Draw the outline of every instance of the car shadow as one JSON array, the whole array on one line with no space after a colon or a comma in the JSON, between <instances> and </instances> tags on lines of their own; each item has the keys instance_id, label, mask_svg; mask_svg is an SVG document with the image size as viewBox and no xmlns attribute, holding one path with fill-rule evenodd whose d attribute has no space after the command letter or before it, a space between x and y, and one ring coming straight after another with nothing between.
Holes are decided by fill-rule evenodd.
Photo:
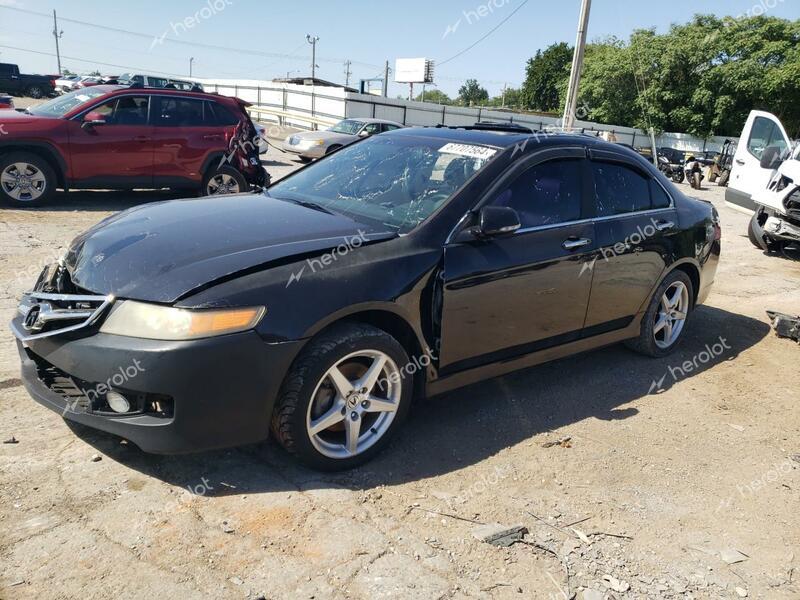
<instances>
[{"instance_id":1,"label":"car shadow","mask_svg":"<svg viewBox=\"0 0 800 600\"><path fill-rule=\"evenodd\" d=\"M636 354L621 345L611 346L476 384L440 397L417 402L404 426L387 449L368 464L346 473L324 474L305 469L273 442L231 450L181 456L151 456L115 437L71 423L74 433L109 457L144 474L183 488L194 489L203 481L203 495L253 494L280 491L338 488L358 490L417 481L457 471L483 461L512 446L591 418L608 422L609 437L619 434L615 421L638 418L639 410L631 403L659 402L659 395L682 382L735 358L770 334L769 324L712 307L700 307L694 314L680 348L670 357L656 360ZM557 438L535 440L537 445Z\"/></svg>"},{"instance_id":2,"label":"car shadow","mask_svg":"<svg viewBox=\"0 0 800 600\"><path fill-rule=\"evenodd\" d=\"M76 211L89 212L115 212L141 205L175 199L194 197L197 195L188 190L74 190L69 192L59 191L43 207L14 207L18 210L24 210L32 212L72 212Z\"/></svg>"}]
</instances>

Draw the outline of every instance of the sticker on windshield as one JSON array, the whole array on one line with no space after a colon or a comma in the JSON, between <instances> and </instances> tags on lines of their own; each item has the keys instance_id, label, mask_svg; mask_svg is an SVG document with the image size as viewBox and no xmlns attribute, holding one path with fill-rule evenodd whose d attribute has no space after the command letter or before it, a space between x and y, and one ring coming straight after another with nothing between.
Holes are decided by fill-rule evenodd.
<instances>
[{"instance_id":1,"label":"sticker on windshield","mask_svg":"<svg viewBox=\"0 0 800 600\"><path fill-rule=\"evenodd\" d=\"M476 145L453 143L448 143L439 150L440 153L451 154L485 160L492 158L498 151L494 149Z\"/></svg>"}]
</instances>

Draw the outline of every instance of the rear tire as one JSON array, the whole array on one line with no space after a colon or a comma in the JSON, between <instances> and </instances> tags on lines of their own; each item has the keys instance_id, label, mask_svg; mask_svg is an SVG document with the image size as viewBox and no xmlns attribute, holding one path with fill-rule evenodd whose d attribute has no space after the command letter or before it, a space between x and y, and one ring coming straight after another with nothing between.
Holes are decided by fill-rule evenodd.
<instances>
[{"instance_id":1,"label":"rear tire","mask_svg":"<svg viewBox=\"0 0 800 600\"><path fill-rule=\"evenodd\" d=\"M236 169L227 165L224 165L208 173L204 178L200 192L200 196L225 195L250 191L250 187L243 175Z\"/></svg>"},{"instance_id":2,"label":"rear tire","mask_svg":"<svg viewBox=\"0 0 800 600\"><path fill-rule=\"evenodd\" d=\"M57 182L56 173L47 161L42 157L36 154L28 152L11 152L0 156L0 203L17 208L24 208L40 206L48 202L53 196L56 190Z\"/></svg>"},{"instance_id":3,"label":"rear tire","mask_svg":"<svg viewBox=\"0 0 800 600\"><path fill-rule=\"evenodd\" d=\"M695 172L692 177L692 185L693 189L700 190L702 189L702 176L699 172Z\"/></svg>"},{"instance_id":4,"label":"rear tire","mask_svg":"<svg viewBox=\"0 0 800 600\"><path fill-rule=\"evenodd\" d=\"M693 309L694 289L690 277L681 270L675 270L668 275L657 289L643 318L639 337L626 342L626 346L635 351L654 358L660 358L670 355L677 349L685 334L687 324Z\"/></svg>"},{"instance_id":5,"label":"rear tire","mask_svg":"<svg viewBox=\"0 0 800 600\"><path fill-rule=\"evenodd\" d=\"M413 376L402 377L410 360L402 346L389 334L370 325L353 323L337 326L313 339L296 360L283 383L272 417L271 431L280 444L307 466L321 471L333 471L349 469L368 461L385 447L407 416L412 401ZM374 381L366 381L373 367Z\"/></svg>"},{"instance_id":6,"label":"rear tire","mask_svg":"<svg viewBox=\"0 0 800 600\"><path fill-rule=\"evenodd\" d=\"M685 175L682 170L677 173L678 174L673 174L672 178L675 183L683 183L685 180Z\"/></svg>"},{"instance_id":7,"label":"rear tire","mask_svg":"<svg viewBox=\"0 0 800 600\"><path fill-rule=\"evenodd\" d=\"M26 89L26 93L28 97L36 99L40 99L44 97L45 94L43 88L34 84Z\"/></svg>"},{"instance_id":8,"label":"rear tire","mask_svg":"<svg viewBox=\"0 0 800 600\"><path fill-rule=\"evenodd\" d=\"M718 181L718 186L721 187L726 187L728 184L730 176L730 172L729 170L725 170L721 175Z\"/></svg>"}]
</instances>

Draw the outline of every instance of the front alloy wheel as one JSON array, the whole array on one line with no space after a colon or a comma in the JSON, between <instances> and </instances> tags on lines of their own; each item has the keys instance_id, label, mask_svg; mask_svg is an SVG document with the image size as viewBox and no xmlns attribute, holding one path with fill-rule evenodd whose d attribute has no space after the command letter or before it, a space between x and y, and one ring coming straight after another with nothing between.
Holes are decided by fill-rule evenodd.
<instances>
[{"instance_id":1,"label":"front alloy wheel","mask_svg":"<svg viewBox=\"0 0 800 600\"><path fill-rule=\"evenodd\" d=\"M410 406L417 365L410 363L403 346L389 334L373 326L360 323L348 323L336 326L314 338L296 360L286 377L272 415L272 431L275 438L289 451L310 467L328 471L349 469L367 461L385 446L406 417Z\"/></svg>"},{"instance_id":2,"label":"front alloy wheel","mask_svg":"<svg viewBox=\"0 0 800 600\"><path fill-rule=\"evenodd\" d=\"M47 186L46 178L43 172L34 165L26 162L16 162L7 166L0 175L0 183L4 192L17 202L35 202L45 193Z\"/></svg>"},{"instance_id":3,"label":"front alloy wheel","mask_svg":"<svg viewBox=\"0 0 800 600\"><path fill-rule=\"evenodd\" d=\"M374 445L388 430L397 412L402 394L402 383L397 365L387 354L376 350L365 350L348 355L328 370L318 384L307 411L307 432L314 447L323 455L335 459L354 457L364 452Z\"/></svg>"}]
</instances>

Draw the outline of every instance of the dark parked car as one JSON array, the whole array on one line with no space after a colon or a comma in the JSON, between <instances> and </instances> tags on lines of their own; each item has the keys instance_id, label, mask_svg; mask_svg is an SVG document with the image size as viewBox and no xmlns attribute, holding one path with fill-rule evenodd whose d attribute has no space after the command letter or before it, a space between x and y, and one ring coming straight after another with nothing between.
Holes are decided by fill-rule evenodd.
<instances>
[{"instance_id":1,"label":"dark parked car","mask_svg":"<svg viewBox=\"0 0 800 600\"><path fill-rule=\"evenodd\" d=\"M33 98L41 98L53 94L55 90L55 81L58 76L21 74L17 64L0 63L0 92L8 93L20 96L24 95Z\"/></svg>"},{"instance_id":2,"label":"dark parked car","mask_svg":"<svg viewBox=\"0 0 800 600\"><path fill-rule=\"evenodd\" d=\"M238 99L211 94L98 85L68 93L22 112L0 112L0 123L6 135L0 136L0 204L30 206L44 204L58 189L106 189L171 188L191 190L207 195L243 192L265 185L267 177L258 157L258 134L245 109L248 104Z\"/></svg>"},{"instance_id":3,"label":"dark parked car","mask_svg":"<svg viewBox=\"0 0 800 600\"><path fill-rule=\"evenodd\" d=\"M543 362L623 341L644 354L660 358L676 350L694 308L709 295L720 254L720 225L713 206L685 196L642 157L627 149L579 135L536 136L471 129L403 129L362 140L297 172L259 194L175 201L138 207L110 217L76 239L61 262L44 270L33 291L25 295L11 326L17 338L25 385L35 400L77 422L127 438L148 453L188 452L259 442L271 432L283 446L316 469L347 468L366 460L386 445L408 413L413 396L433 395Z\"/></svg>"}]
</instances>

